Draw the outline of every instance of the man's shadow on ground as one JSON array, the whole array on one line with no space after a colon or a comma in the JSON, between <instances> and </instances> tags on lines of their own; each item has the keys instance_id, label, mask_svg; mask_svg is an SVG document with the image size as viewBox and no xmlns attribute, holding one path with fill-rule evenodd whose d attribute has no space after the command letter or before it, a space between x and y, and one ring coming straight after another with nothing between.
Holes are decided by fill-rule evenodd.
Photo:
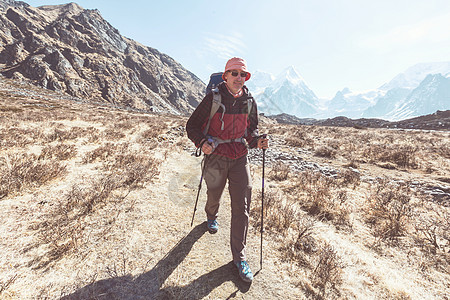
<instances>
[{"instance_id":1,"label":"man's shadow on ground","mask_svg":"<svg viewBox=\"0 0 450 300\"><path fill-rule=\"evenodd\" d=\"M250 284L244 282L239 278L237 270L232 262L224 265L208 273L203 275L184 286L168 286L163 288L164 283L175 270L185 259L191 250L193 246L206 232L206 221L193 228L189 234L182 239L157 263L153 269L135 278L129 275L96 281L81 288L71 294L60 298L65 300L80 299L201 299L208 295L216 288L224 283L229 281L233 282L237 290L228 297L233 297L239 291L244 293L249 290Z\"/></svg>"}]
</instances>

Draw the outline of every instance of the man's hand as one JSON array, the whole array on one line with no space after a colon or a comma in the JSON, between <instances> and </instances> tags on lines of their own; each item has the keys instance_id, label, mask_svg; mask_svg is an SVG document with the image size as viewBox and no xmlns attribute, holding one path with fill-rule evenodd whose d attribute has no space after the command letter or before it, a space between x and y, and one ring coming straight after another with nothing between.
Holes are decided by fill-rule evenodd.
<instances>
[{"instance_id":1,"label":"man's hand","mask_svg":"<svg viewBox=\"0 0 450 300\"><path fill-rule=\"evenodd\" d=\"M268 149L269 147L269 139L264 136L264 137L259 138L257 142L257 148L262 149Z\"/></svg>"},{"instance_id":2,"label":"man's hand","mask_svg":"<svg viewBox=\"0 0 450 300\"><path fill-rule=\"evenodd\" d=\"M204 142L202 146L202 150L204 154L208 155L212 153L214 149L212 145L212 144L208 143L210 142Z\"/></svg>"}]
</instances>

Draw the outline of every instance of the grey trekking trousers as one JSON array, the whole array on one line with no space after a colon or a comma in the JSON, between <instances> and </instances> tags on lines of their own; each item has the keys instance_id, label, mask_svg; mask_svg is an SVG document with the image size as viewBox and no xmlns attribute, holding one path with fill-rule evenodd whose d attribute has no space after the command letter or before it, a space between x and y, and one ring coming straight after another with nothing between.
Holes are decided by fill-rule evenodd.
<instances>
[{"instance_id":1,"label":"grey trekking trousers","mask_svg":"<svg viewBox=\"0 0 450 300\"><path fill-rule=\"evenodd\" d=\"M208 219L216 220L218 214L221 197L227 181L231 200L231 232L230 237L231 249L234 262L246 260L246 246L249 218L252 185L250 171L248 163L247 155L237 159L233 159L217 155L212 154L207 158L204 174L205 181L207 186L207 200L205 208Z\"/></svg>"}]
</instances>

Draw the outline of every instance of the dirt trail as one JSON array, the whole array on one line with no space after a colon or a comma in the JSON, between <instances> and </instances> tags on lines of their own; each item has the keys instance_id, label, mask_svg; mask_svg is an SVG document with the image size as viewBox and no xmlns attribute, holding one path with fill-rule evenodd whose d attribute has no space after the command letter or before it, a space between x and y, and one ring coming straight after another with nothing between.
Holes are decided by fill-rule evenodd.
<instances>
[{"instance_id":1,"label":"dirt trail","mask_svg":"<svg viewBox=\"0 0 450 300\"><path fill-rule=\"evenodd\" d=\"M118 222L117 226L128 227L124 243L128 249L128 260L131 252L140 258L133 259L143 261L143 252L148 255L145 271L103 280L99 280L80 288L65 299L77 299L94 294L127 299L228 299L233 297L248 299L299 299L300 291L289 284L278 265L277 261L270 251L264 253L264 268L260 271L260 233L250 229L248 240L248 257L250 266L256 275L252 284L248 284L241 281L233 264L229 242L230 228L230 201L226 188L218 219L220 226L219 233L211 235L206 230L204 207L206 199L206 188L203 184L193 227L190 226L200 175L200 158L192 157L187 151L170 155L161 166L161 172L157 182L141 192L141 197L134 203L134 216L125 223ZM137 243L141 249L136 248ZM133 235L128 234L132 231Z\"/></svg>"},{"instance_id":2,"label":"dirt trail","mask_svg":"<svg viewBox=\"0 0 450 300\"><path fill-rule=\"evenodd\" d=\"M185 227L183 231L186 235L177 247L172 248L170 255L177 255L177 252L186 247L191 247L190 252L186 251L186 256L168 277L166 281L168 283L175 281L173 285L179 285L171 288L176 298L197 299L205 298L214 299L224 299L234 297L241 297L249 299L277 299L281 298L294 299L299 298L299 291L291 287L288 283L283 281L282 272L277 270L274 258L265 253L262 270L260 272L260 234L254 230L250 231L248 241L248 257L249 263L254 273L258 272L253 283L249 285L241 281L232 262L229 240L230 232L230 198L225 188L218 219L220 226L219 232L213 235L206 232L204 206L206 199L206 185L203 183L192 231L190 224L200 177L200 158L196 158L183 151L177 156L170 159L164 167L171 171L161 179L160 189L167 189L167 194L160 190L161 194L167 195L168 199L172 204L172 208L181 211L179 225ZM259 181L255 177L253 185L258 185ZM259 167L252 165L252 169ZM255 202L261 200L253 198ZM176 276L183 277L177 280Z\"/></svg>"}]
</instances>

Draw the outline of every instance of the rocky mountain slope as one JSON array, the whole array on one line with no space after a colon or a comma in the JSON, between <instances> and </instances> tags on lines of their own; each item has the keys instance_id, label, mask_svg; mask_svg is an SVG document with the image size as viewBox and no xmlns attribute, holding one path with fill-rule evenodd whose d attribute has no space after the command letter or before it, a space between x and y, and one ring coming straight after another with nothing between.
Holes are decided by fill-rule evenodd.
<instances>
[{"instance_id":1,"label":"rocky mountain slope","mask_svg":"<svg viewBox=\"0 0 450 300\"><path fill-rule=\"evenodd\" d=\"M159 111L182 114L192 111L202 97L205 86L202 81L170 57L154 49L122 36L120 32L103 19L99 11L84 9L75 3L53 6L32 7L22 1L0 0L0 72L6 77L25 80L49 89L66 93L72 96L98 101L105 101L121 107L130 107L144 110Z\"/></svg>"}]
</instances>

